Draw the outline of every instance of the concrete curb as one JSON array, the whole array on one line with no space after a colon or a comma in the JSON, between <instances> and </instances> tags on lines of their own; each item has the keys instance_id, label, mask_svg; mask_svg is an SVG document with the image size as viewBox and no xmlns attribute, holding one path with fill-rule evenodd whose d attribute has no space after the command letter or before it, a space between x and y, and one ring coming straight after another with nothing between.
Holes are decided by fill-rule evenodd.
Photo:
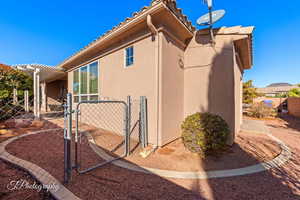
<instances>
[{"instance_id":1,"label":"concrete curb","mask_svg":"<svg viewBox=\"0 0 300 200\"><path fill-rule=\"evenodd\" d=\"M55 199L62 200L62 199L66 200L80 200L80 198L79 198L61 184L59 181L46 171L40 167L32 163L18 158L8 153L5 149L6 146L10 143L16 140L26 136L33 135L50 131L63 130L60 128L56 129L50 129L38 131L23 135L17 136L0 143L0 159L2 159L8 162L21 168L29 173L38 180L41 184L46 185L51 185L55 184L60 189L56 190L53 188L49 189L49 191L53 196Z\"/></svg>"},{"instance_id":2,"label":"concrete curb","mask_svg":"<svg viewBox=\"0 0 300 200\"><path fill-rule=\"evenodd\" d=\"M221 178L239 176L243 175L247 175L264 171L274 168L278 168L289 160L292 154L288 146L283 143L282 141L270 134L269 128L265 127L265 133L279 145L281 149L280 155L269 161L246 167L236 169L224 170L204 171L192 172L186 171L188 172L182 172L170 170L164 170L140 166L127 162L123 160L118 160L112 163L117 166L130 170L144 173L149 174L153 174L164 177L168 178L187 179L204 179ZM105 160L110 160L114 158L97 146L92 136L88 135L89 144L94 151L101 157Z\"/></svg>"}]
</instances>

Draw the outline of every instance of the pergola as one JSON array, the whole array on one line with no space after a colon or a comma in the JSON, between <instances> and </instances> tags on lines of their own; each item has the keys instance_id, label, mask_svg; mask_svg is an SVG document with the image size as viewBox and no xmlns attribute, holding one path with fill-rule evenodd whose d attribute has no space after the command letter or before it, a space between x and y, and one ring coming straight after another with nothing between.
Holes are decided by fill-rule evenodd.
<instances>
[{"instance_id":1,"label":"pergola","mask_svg":"<svg viewBox=\"0 0 300 200\"><path fill-rule=\"evenodd\" d=\"M36 118L40 118L41 109L46 110L46 106L47 102L46 97L46 84L49 82L60 79L66 76L66 74L63 69L55 67L45 65L37 64L21 64L19 65L14 65L13 67L19 70L20 70L24 71L32 75L34 84L33 82L34 87L33 91L34 95L34 115ZM41 95L40 93L41 90Z\"/></svg>"}]
</instances>

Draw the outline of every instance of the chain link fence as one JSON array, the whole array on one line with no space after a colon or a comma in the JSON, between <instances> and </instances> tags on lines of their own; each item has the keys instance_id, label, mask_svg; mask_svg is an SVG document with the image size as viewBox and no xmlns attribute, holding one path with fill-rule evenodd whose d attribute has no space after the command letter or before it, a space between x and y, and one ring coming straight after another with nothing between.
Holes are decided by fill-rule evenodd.
<instances>
[{"instance_id":1,"label":"chain link fence","mask_svg":"<svg viewBox=\"0 0 300 200\"><path fill-rule=\"evenodd\" d=\"M82 142L86 142L92 138L95 143L100 146L104 146L104 149L112 154L116 158L110 161L112 161L128 155L129 153L129 140L130 124L129 126L130 119L128 102L117 100L101 100L97 101L83 101L76 105L75 114L76 112L75 122L76 120L75 141L75 154L76 164L80 170L79 172L86 172L103 165L108 162L101 162L100 164L96 164L94 167L88 166L81 162L82 154L82 150L81 146Z\"/></svg>"},{"instance_id":2,"label":"chain link fence","mask_svg":"<svg viewBox=\"0 0 300 200\"><path fill-rule=\"evenodd\" d=\"M28 92L23 92L22 95L14 96L14 98L8 98L0 99L0 122L3 122L8 120L21 119L33 118L34 117L32 112L33 110L33 98L28 97Z\"/></svg>"},{"instance_id":3,"label":"chain link fence","mask_svg":"<svg viewBox=\"0 0 300 200\"><path fill-rule=\"evenodd\" d=\"M140 146L145 148L147 139L145 120L147 120L145 105L146 98L142 97L139 99L132 99L129 95L126 101L106 97L102 97L101 100L95 101L82 101L76 104L72 105L73 102L71 94L68 94L68 102L65 108L65 176L66 174L65 181L69 181L70 172L75 167L79 173L85 173L119 159L127 156ZM96 146L114 158L114 159L106 161L96 160L93 162L82 162L82 158L90 156L93 152L81 147L87 145ZM75 164L70 169L72 157L71 150L72 146L71 141L75 141L74 150L74 158ZM72 127L76 126L74 134Z\"/></svg>"}]
</instances>

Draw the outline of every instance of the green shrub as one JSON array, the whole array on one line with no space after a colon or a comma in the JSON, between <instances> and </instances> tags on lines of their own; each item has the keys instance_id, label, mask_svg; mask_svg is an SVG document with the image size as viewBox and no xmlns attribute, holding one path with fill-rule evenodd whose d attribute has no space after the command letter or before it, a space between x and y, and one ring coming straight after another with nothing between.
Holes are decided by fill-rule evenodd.
<instances>
[{"instance_id":1,"label":"green shrub","mask_svg":"<svg viewBox=\"0 0 300 200\"><path fill-rule=\"evenodd\" d=\"M260 103L253 104L250 108L248 112L247 112L249 116L257 118L262 118L275 117L277 113L276 113L275 109L271 106L266 105L264 102L260 102Z\"/></svg>"},{"instance_id":2,"label":"green shrub","mask_svg":"<svg viewBox=\"0 0 300 200\"><path fill-rule=\"evenodd\" d=\"M183 123L181 127L182 129L182 136L183 142L186 148L187 148L192 152L201 154L205 156L211 154L219 153L225 150L227 146L227 140L230 134L230 130L228 124L220 116L209 113L195 113L195 114L188 116Z\"/></svg>"}]
</instances>

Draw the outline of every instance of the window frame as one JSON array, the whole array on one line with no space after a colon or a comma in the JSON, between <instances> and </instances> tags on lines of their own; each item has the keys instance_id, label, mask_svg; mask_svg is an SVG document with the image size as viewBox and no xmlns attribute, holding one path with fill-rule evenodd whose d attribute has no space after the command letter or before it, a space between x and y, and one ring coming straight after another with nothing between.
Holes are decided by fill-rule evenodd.
<instances>
[{"instance_id":1,"label":"window frame","mask_svg":"<svg viewBox=\"0 0 300 200\"><path fill-rule=\"evenodd\" d=\"M125 69L133 67L135 62L135 58L134 53L135 55L134 45L130 45L132 46L129 46L124 49L124 67ZM131 64L129 65L127 65L127 50L127 49L131 48L132 48L132 56L129 56L128 58L132 57L132 61L133 60Z\"/></svg>"},{"instance_id":2,"label":"window frame","mask_svg":"<svg viewBox=\"0 0 300 200\"><path fill-rule=\"evenodd\" d=\"M87 97L87 100L90 100L91 97L94 96L92 97L98 96L98 101L100 98L100 90L99 86L100 80L100 60L96 60L98 61L91 62L87 64L77 68L73 72L73 79L72 84L73 88L73 99L74 103L78 103L82 101L82 97ZM96 93L89 93L90 91L90 65L95 64L93 63L97 63L97 71L98 75L97 86L98 92ZM85 94L81 94L81 70L83 67L87 67L87 93ZM74 94L74 72L77 71L78 71L78 82L79 86L78 90L78 94ZM78 101L75 101L75 97L76 99L78 96Z\"/></svg>"}]
</instances>

